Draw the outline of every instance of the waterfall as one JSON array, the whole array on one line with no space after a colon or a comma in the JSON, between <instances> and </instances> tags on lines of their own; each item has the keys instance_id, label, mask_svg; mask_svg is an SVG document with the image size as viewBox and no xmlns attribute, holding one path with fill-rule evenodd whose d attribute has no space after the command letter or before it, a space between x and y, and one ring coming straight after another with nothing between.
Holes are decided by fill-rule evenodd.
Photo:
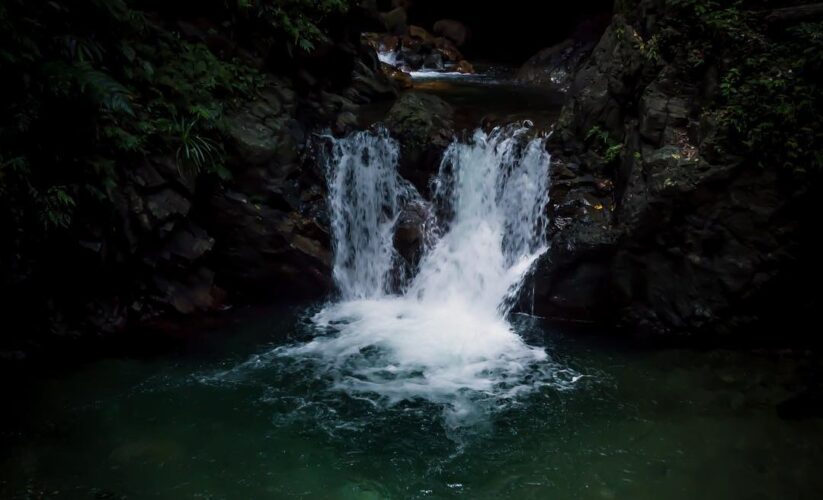
<instances>
[{"instance_id":1,"label":"waterfall","mask_svg":"<svg viewBox=\"0 0 823 500\"><path fill-rule=\"evenodd\" d=\"M394 51L378 51L377 53L378 59L380 62L388 64L392 66L397 66L397 53Z\"/></svg>"},{"instance_id":2,"label":"waterfall","mask_svg":"<svg viewBox=\"0 0 823 500\"><path fill-rule=\"evenodd\" d=\"M397 175L398 145L384 132L359 132L342 139L335 138L326 164L335 255L334 276L340 290L341 298L325 307L311 319L321 333L306 343L280 349L278 354L314 362L317 369L333 380L334 388L387 404L413 399L446 404L456 419L479 400L503 401L552 381L553 371L544 349L526 344L508 321L510 309L537 258L546 251L546 220L550 159L545 146L546 137L536 137L528 124L498 128L489 133L478 129L467 142L455 141L445 152L439 173L433 183L433 199L440 222L435 241L426 248L416 275L409 278L401 293L391 293L388 284L397 257L393 247L393 232L402 204L419 195Z\"/></svg>"},{"instance_id":3,"label":"waterfall","mask_svg":"<svg viewBox=\"0 0 823 500\"><path fill-rule=\"evenodd\" d=\"M344 300L361 299L379 297L388 292L389 275L394 261L393 233L402 198L414 189L403 184L395 169L399 154L398 146L383 128L374 133L358 132L342 140L328 138L332 143L332 151L326 158L327 181L329 190L329 205L334 253L334 279Z\"/></svg>"},{"instance_id":4,"label":"waterfall","mask_svg":"<svg viewBox=\"0 0 823 500\"><path fill-rule=\"evenodd\" d=\"M435 247L425 257L409 292L423 302L440 303L462 302L475 308L498 312L498 316L505 317L535 260L546 250L546 206L548 202L548 190L550 157L545 148L545 138L529 138L530 129L525 126L511 126L495 129L489 135L479 129L468 144L455 142L446 150L439 174L435 181L435 198L440 206L447 209L451 215L448 228Z\"/></svg>"}]
</instances>

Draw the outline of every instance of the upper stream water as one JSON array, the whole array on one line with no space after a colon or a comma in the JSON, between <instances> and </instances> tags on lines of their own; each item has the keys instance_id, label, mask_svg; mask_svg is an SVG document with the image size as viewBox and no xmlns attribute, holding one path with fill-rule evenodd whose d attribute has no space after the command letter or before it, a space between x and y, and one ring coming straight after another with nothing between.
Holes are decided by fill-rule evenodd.
<instances>
[{"instance_id":1,"label":"upper stream water","mask_svg":"<svg viewBox=\"0 0 823 500\"><path fill-rule=\"evenodd\" d=\"M433 184L431 204L395 172L399 146L378 128L327 141L326 169L338 291L328 302L234 312L169 354L109 358L18 385L12 379L3 382L17 408L5 415L0 456L0 498L333 498L356 499L401 498L718 499L820 498L823 478L818 472L823 446L823 422L819 419L786 420L777 405L795 393L809 357L797 354L633 348L628 341L577 332L512 310L528 290L530 269L548 247L545 218L551 163L543 132L521 121L489 131L478 130L449 146ZM416 267L404 266L393 247L393 232L404 206L422 203L430 215L422 256ZM557 109L535 107L534 114L548 116ZM466 83L468 94L479 84Z\"/></svg>"}]
</instances>

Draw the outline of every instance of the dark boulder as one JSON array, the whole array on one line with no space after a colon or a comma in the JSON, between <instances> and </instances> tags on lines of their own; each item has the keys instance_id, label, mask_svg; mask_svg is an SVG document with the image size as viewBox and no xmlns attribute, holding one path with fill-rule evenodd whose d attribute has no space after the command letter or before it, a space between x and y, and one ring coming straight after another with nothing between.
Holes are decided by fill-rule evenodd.
<instances>
[{"instance_id":1,"label":"dark boulder","mask_svg":"<svg viewBox=\"0 0 823 500\"><path fill-rule=\"evenodd\" d=\"M428 94L416 92L410 92L401 96L390 110L386 118L386 125L392 136L401 143L401 155L399 169L401 175L412 182L421 193L427 193L429 180L437 171L445 148L451 143L454 132L453 109L450 105L438 97Z\"/></svg>"},{"instance_id":2,"label":"dark boulder","mask_svg":"<svg viewBox=\"0 0 823 500\"><path fill-rule=\"evenodd\" d=\"M383 22L386 32L396 35L403 35L407 30L407 15L406 10L402 7L398 7L390 11L382 14L380 16Z\"/></svg>"},{"instance_id":3,"label":"dark boulder","mask_svg":"<svg viewBox=\"0 0 823 500\"><path fill-rule=\"evenodd\" d=\"M394 238L395 248L410 269L416 268L424 251L433 216L432 208L429 203L422 200L416 200L406 204L399 215Z\"/></svg>"},{"instance_id":4,"label":"dark boulder","mask_svg":"<svg viewBox=\"0 0 823 500\"><path fill-rule=\"evenodd\" d=\"M452 41L459 47L465 44L469 37L469 30L464 24L459 21L448 19L443 19L436 22L433 26L433 31L436 35L444 37Z\"/></svg>"},{"instance_id":5,"label":"dark boulder","mask_svg":"<svg viewBox=\"0 0 823 500\"><path fill-rule=\"evenodd\" d=\"M465 60L461 60L455 65L454 70L460 73L467 74L472 74L476 72L472 64Z\"/></svg>"},{"instance_id":6,"label":"dark boulder","mask_svg":"<svg viewBox=\"0 0 823 500\"><path fill-rule=\"evenodd\" d=\"M400 89L407 89L412 88L413 82L410 74L401 70L396 67L389 64L383 63L381 67L384 74Z\"/></svg>"},{"instance_id":7,"label":"dark boulder","mask_svg":"<svg viewBox=\"0 0 823 500\"><path fill-rule=\"evenodd\" d=\"M563 91L567 91L571 85L572 78L579 66L585 59L594 47L594 42L580 42L572 39L568 39L560 43L542 50L528 60L518 71L517 80L524 83L551 87Z\"/></svg>"},{"instance_id":8,"label":"dark boulder","mask_svg":"<svg viewBox=\"0 0 823 500\"><path fill-rule=\"evenodd\" d=\"M435 52L430 54L424 59L423 66L424 69L433 70L439 71L444 69L443 58L440 53Z\"/></svg>"},{"instance_id":9,"label":"dark boulder","mask_svg":"<svg viewBox=\"0 0 823 500\"><path fill-rule=\"evenodd\" d=\"M326 228L311 217L293 211L287 212L253 200L243 194L231 190L214 194L211 203L217 241L213 261L219 277L219 283L227 289L236 291L242 296L280 298L318 297L327 292L331 285L331 259L329 235Z\"/></svg>"}]
</instances>

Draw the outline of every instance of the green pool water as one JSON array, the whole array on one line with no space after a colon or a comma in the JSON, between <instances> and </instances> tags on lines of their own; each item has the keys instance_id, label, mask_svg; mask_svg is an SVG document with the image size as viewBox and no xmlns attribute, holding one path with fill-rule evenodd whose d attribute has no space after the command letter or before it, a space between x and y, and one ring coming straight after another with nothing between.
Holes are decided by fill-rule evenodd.
<instances>
[{"instance_id":1,"label":"green pool water","mask_svg":"<svg viewBox=\"0 0 823 500\"><path fill-rule=\"evenodd\" d=\"M321 372L299 368L288 359L266 356L274 347L300 342L309 335L305 308L290 307L234 315L231 321L191 336L183 349L151 357L103 359L36 380L7 380L0 485L0 498L99 498L220 499L291 498L324 499L437 498L634 499L815 499L823 492L823 419L782 420L775 407L802 384L803 356L776 353L635 349L628 342L567 330L522 315L513 318L518 331L533 345L543 345L556 364L582 376L569 387L547 386L509 402L481 401L463 421L448 416L441 404L409 400L395 405L376 404L373 399L336 391Z\"/></svg>"}]
</instances>

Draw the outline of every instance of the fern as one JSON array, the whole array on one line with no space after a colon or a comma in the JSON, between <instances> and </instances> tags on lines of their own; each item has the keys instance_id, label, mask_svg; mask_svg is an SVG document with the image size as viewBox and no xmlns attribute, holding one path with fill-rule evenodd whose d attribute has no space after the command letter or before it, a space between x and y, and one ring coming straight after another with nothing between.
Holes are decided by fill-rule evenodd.
<instances>
[{"instance_id":1,"label":"fern","mask_svg":"<svg viewBox=\"0 0 823 500\"><path fill-rule=\"evenodd\" d=\"M42 206L41 219L45 230L56 229L67 229L71 224L76 203L74 199L67 191L67 186L52 186L43 195L39 196L39 200Z\"/></svg>"},{"instance_id":2,"label":"fern","mask_svg":"<svg viewBox=\"0 0 823 500\"><path fill-rule=\"evenodd\" d=\"M107 73L96 69L87 63L82 63L75 66L74 75L82 92L86 92L100 105L105 109L114 113L124 113L133 116L135 115L130 102L131 97L128 89Z\"/></svg>"}]
</instances>

